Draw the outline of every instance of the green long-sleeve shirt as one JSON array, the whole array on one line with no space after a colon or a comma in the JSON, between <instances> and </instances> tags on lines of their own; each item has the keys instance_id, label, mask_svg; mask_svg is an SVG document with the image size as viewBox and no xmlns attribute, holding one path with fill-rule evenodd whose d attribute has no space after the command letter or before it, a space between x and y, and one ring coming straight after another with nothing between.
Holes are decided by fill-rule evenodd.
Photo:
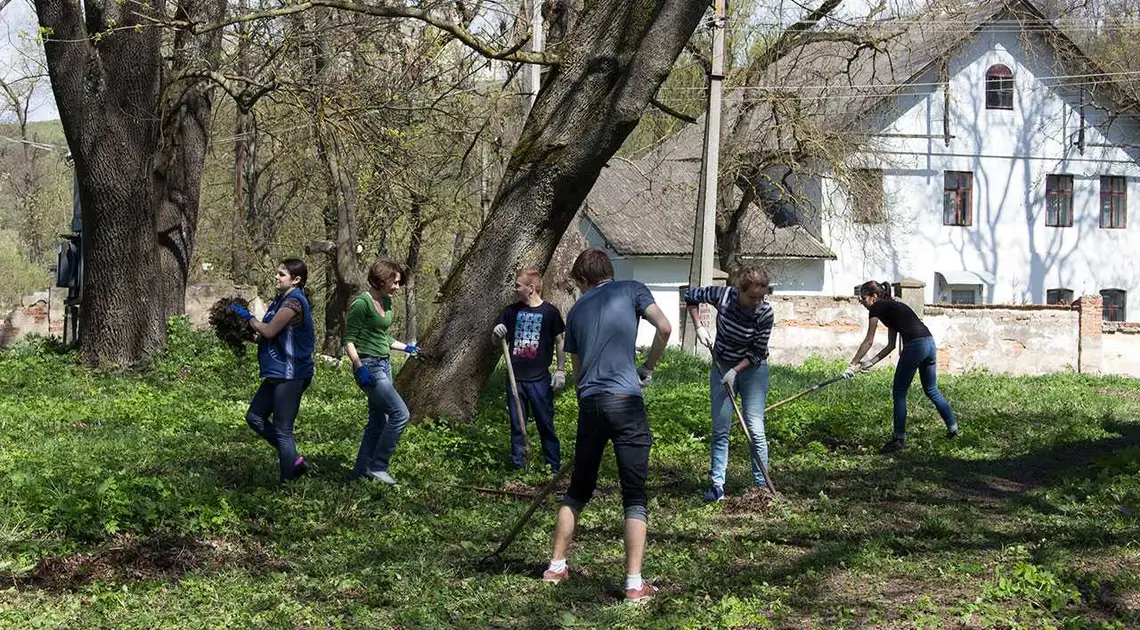
<instances>
[{"instance_id":1,"label":"green long-sleeve shirt","mask_svg":"<svg viewBox=\"0 0 1140 630\"><path fill-rule=\"evenodd\" d=\"M390 297L381 298L385 313L383 317L378 313L369 294L363 293L354 299L349 308L346 321L345 342L353 343L359 355L364 356L389 357L392 340L389 330L393 320Z\"/></svg>"}]
</instances>

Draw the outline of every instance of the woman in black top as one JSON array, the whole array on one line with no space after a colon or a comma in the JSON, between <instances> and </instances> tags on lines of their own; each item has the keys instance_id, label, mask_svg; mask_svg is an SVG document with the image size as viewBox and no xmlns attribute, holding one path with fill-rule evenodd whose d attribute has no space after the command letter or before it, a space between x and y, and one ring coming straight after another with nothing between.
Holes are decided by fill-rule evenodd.
<instances>
[{"instance_id":1,"label":"woman in black top","mask_svg":"<svg viewBox=\"0 0 1140 630\"><path fill-rule=\"evenodd\" d=\"M919 373L924 392L935 406L948 429L948 437L958 436L958 426L949 404L937 388L937 350L932 334L910 307L890 297L890 284L869 281L860 286L859 295L860 302L869 312L869 324L866 336L844 374L848 379L858 371L865 371L893 352L897 335L902 337L903 345L894 375L893 390L893 438L883 446L882 453L898 451L905 447L906 405L907 395L916 371ZM887 346L871 359L862 360L872 346L877 326L880 321L889 329L889 340Z\"/></svg>"}]
</instances>

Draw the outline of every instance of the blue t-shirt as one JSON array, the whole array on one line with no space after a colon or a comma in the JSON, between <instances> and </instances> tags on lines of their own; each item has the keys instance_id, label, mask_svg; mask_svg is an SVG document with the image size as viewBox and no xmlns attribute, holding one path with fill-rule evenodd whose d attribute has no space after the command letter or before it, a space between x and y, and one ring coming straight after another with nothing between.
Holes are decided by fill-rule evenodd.
<instances>
[{"instance_id":1,"label":"blue t-shirt","mask_svg":"<svg viewBox=\"0 0 1140 630\"><path fill-rule=\"evenodd\" d=\"M648 288L639 281L607 281L586 291L571 308L567 316L565 339L565 351L578 355L580 374L576 375L578 398L604 393L642 396L636 368L636 342L639 319L644 317L647 308L655 302Z\"/></svg>"}]
</instances>

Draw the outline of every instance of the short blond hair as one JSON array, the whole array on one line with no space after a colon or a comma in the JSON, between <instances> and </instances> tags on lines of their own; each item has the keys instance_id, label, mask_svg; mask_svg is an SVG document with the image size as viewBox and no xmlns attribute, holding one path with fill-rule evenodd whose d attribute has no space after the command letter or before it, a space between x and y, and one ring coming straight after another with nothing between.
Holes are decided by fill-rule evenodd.
<instances>
[{"instance_id":1,"label":"short blond hair","mask_svg":"<svg viewBox=\"0 0 1140 630\"><path fill-rule=\"evenodd\" d=\"M543 283L541 274L535 269L530 267L526 267L518 271L516 275L516 279L525 285L532 287L536 293L541 294Z\"/></svg>"}]
</instances>

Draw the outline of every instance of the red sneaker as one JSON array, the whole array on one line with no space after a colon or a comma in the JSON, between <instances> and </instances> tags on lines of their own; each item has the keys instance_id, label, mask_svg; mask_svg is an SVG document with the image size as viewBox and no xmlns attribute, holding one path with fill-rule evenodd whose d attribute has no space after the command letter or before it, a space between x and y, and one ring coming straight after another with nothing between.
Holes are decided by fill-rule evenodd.
<instances>
[{"instance_id":1,"label":"red sneaker","mask_svg":"<svg viewBox=\"0 0 1140 630\"><path fill-rule=\"evenodd\" d=\"M640 603L656 596L659 592L659 588L644 581L640 589L625 589L625 597L627 603Z\"/></svg>"},{"instance_id":2,"label":"red sneaker","mask_svg":"<svg viewBox=\"0 0 1140 630\"><path fill-rule=\"evenodd\" d=\"M542 579L546 582L554 584L557 584L568 577L568 566L560 571L554 571L547 569L544 573Z\"/></svg>"}]
</instances>

